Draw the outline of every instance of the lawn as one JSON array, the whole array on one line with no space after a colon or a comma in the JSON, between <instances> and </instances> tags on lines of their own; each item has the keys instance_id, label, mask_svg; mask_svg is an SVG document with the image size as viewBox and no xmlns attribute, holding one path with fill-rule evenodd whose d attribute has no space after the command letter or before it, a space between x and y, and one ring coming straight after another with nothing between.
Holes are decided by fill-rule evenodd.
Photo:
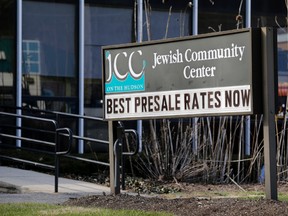
<instances>
[{"instance_id":1,"label":"lawn","mask_svg":"<svg viewBox=\"0 0 288 216\"><path fill-rule=\"evenodd\" d=\"M15 203L11 204L0 204L0 214L3 216L24 216L55 215L67 216L80 215L93 215L110 216L114 215L121 216L167 216L172 215L172 214L160 212L152 212L132 210L114 210L98 208L92 208L76 207L56 205L47 204L25 203Z\"/></svg>"}]
</instances>

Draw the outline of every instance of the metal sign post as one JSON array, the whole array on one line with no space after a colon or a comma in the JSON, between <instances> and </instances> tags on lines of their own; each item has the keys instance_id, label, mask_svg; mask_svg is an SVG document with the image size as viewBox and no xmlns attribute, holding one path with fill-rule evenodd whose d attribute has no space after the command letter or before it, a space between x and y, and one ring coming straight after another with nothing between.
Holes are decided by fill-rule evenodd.
<instances>
[{"instance_id":1,"label":"metal sign post","mask_svg":"<svg viewBox=\"0 0 288 216\"><path fill-rule=\"evenodd\" d=\"M272 28L261 28L262 36L262 60L263 82L263 115L264 121L263 125L264 141L264 154L265 176L265 184L266 198L269 199L277 200L277 177L276 154L276 149L275 116L275 99L277 96L275 91L277 82L277 77L275 67L276 63L275 58L276 54L275 47L275 39L276 41L275 30Z\"/></svg>"},{"instance_id":2,"label":"metal sign post","mask_svg":"<svg viewBox=\"0 0 288 216\"><path fill-rule=\"evenodd\" d=\"M110 184L111 194L116 194L114 195L120 194L120 165L122 153L123 138L125 131L123 125L117 125L117 121L109 121L108 123L109 137L109 153L110 173Z\"/></svg>"},{"instance_id":3,"label":"metal sign post","mask_svg":"<svg viewBox=\"0 0 288 216\"><path fill-rule=\"evenodd\" d=\"M109 143L109 154L110 172L110 186L111 194L115 194L116 192L114 185L115 185L115 166L114 149L114 143L116 139L115 134L113 128L113 121L108 121L108 125Z\"/></svg>"}]
</instances>

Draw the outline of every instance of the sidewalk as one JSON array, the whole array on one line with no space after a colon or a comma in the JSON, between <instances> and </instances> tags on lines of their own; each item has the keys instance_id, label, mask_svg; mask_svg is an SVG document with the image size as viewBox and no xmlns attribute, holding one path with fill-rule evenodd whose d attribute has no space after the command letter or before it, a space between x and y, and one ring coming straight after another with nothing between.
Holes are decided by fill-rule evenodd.
<instances>
[{"instance_id":1,"label":"sidewalk","mask_svg":"<svg viewBox=\"0 0 288 216\"><path fill-rule=\"evenodd\" d=\"M60 203L72 198L75 198L83 196L99 194L110 194L110 188L104 186L91 183L68 179L63 178L59 178L58 189L58 193L54 193L54 176L37 172L2 166L0 166L0 203L19 202L32 202L55 203Z\"/></svg>"}]
</instances>

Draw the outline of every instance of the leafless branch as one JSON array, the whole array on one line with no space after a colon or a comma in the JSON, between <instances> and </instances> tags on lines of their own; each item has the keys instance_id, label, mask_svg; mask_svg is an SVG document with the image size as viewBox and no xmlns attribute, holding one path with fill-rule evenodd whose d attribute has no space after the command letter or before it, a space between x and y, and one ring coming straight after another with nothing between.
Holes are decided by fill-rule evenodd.
<instances>
[{"instance_id":1,"label":"leafless branch","mask_svg":"<svg viewBox=\"0 0 288 216\"><path fill-rule=\"evenodd\" d=\"M276 25L280 28L278 29L282 29L280 30L283 31L285 33L286 32L285 28L284 28L280 25L278 21L278 17L276 15L275 17L275 21Z\"/></svg>"},{"instance_id":2,"label":"leafless branch","mask_svg":"<svg viewBox=\"0 0 288 216\"><path fill-rule=\"evenodd\" d=\"M236 24L237 28L238 29L239 29L243 22L243 18L241 14L242 7L243 3L243 0L241 0L239 7L237 17L236 15L237 26Z\"/></svg>"},{"instance_id":3,"label":"leafless branch","mask_svg":"<svg viewBox=\"0 0 288 216\"><path fill-rule=\"evenodd\" d=\"M170 20L172 8L172 6L170 6L169 11L168 17L166 25L165 37L164 38L166 39L168 35L168 32Z\"/></svg>"}]
</instances>

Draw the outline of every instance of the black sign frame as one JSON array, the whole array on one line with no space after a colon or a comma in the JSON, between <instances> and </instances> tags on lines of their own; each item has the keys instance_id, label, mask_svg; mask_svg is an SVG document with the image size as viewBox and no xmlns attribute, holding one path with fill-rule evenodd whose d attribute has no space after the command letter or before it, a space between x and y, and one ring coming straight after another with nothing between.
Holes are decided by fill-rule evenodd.
<instances>
[{"instance_id":1,"label":"black sign frame","mask_svg":"<svg viewBox=\"0 0 288 216\"><path fill-rule=\"evenodd\" d=\"M260 29L256 28L236 30L172 39L159 40L150 42L135 43L102 47L103 79L102 77L104 109L104 118L108 120L130 120L158 118L171 118L205 116L238 115L248 115L262 113L261 35ZM226 110L221 101L224 96L226 105L233 102L236 106L238 101L230 102L227 97L246 98L243 104L248 105L247 95L249 92L249 109L238 109L233 106ZM181 81L177 82L178 77L173 72L181 71L184 78L195 76L185 84ZM213 54L216 49L228 50L230 54L223 58ZM194 65L198 70L199 74L204 74L207 78L203 77L195 78L196 70L192 72ZM109 82L112 83L114 74L119 75L118 83L108 86ZM138 83L132 85L129 71L133 71L134 78ZM225 75L216 78L216 72ZM190 72L186 72L185 76L184 67L189 68ZM128 114L134 110L138 115ZM187 113L181 106L190 109ZM192 106L199 108L191 111ZM140 77L145 71L145 77ZM145 53L151 49L155 51ZM217 106L223 105L225 109ZM194 84L188 86L189 82ZM159 111L160 107L164 110Z\"/></svg>"}]
</instances>

